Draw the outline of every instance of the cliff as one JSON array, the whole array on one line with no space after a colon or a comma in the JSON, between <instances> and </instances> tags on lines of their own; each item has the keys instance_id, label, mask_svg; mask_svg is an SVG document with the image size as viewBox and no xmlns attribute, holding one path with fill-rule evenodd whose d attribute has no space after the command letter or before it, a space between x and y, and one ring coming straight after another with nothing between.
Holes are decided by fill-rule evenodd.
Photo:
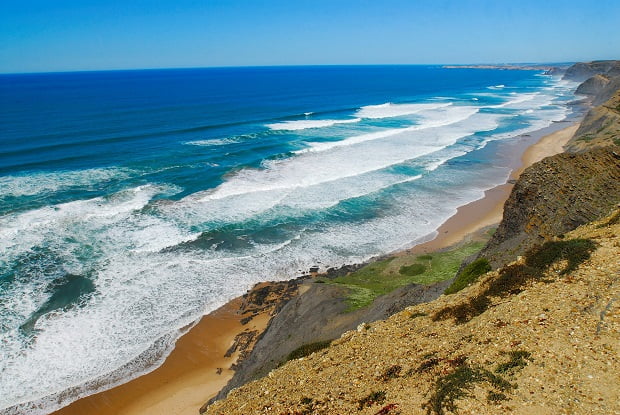
<instances>
[{"instance_id":1,"label":"cliff","mask_svg":"<svg viewBox=\"0 0 620 415\"><path fill-rule=\"evenodd\" d=\"M566 147L568 152L581 152L596 147L611 145L620 145L620 61L597 61L588 63L580 63L570 66L563 77L570 80L586 80L576 89L576 94L584 95L594 107L589 110L576 133Z\"/></svg>"},{"instance_id":2,"label":"cliff","mask_svg":"<svg viewBox=\"0 0 620 415\"><path fill-rule=\"evenodd\" d=\"M259 380L232 391L225 400L216 402L206 410L206 414L446 414L497 414L616 413L620 411L620 276L620 211L616 210L614 214L599 222L586 225L539 249L532 251L507 267L487 274L477 283L455 294L441 297L433 302L408 308L384 321L362 325L331 343L329 347L288 363Z\"/></svg>"},{"instance_id":3,"label":"cliff","mask_svg":"<svg viewBox=\"0 0 620 415\"><path fill-rule=\"evenodd\" d=\"M620 147L608 147L577 154L563 153L545 159L531 166L522 173L504 207L503 219L490 241L477 257L487 258L493 267L499 267L513 260L534 245L543 243L598 218L606 213L620 202Z\"/></svg>"},{"instance_id":4,"label":"cliff","mask_svg":"<svg viewBox=\"0 0 620 415\"><path fill-rule=\"evenodd\" d=\"M264 376L287 360L289 354L305 345L335 339L345 332L353 329L363 322L370 322L384 319L408 306L434 300L440 296L451 281L428 285L410 284L378 298L370 306L347 313L348 306L346 300L349 289L339 286L309 282L300 287L300 294L288 302L274 317L247 359L243 360L235 369L235 373L232 379L214 400L224 398L233 389ZM201 411L207 410L208 402Z\"/></svg>"},{"instance_id":5,"label":"cliff","mask_svg":"<svg viewBox=\"0 0 620 415\"><path fill-rule=\"evenodd\" d=\"M598 93L597 97L606 97L609 90L614 89L615 91L604 103L591 109L586 115L575 135L569 142L566 147L567 151L574 152L580 152L595 147L607 146L613 144L620 145L620 76L610 81L609 85L603 90Z\"/></svg>"}]
</instances>

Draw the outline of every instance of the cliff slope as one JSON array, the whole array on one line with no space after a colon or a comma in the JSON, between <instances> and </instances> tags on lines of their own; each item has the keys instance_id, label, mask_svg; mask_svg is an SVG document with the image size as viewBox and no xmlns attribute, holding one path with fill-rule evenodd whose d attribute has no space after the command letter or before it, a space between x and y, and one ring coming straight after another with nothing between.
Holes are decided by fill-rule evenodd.
<instances>
[{"instance_id":1,"label":"cliff slope","mask_svg":"<svg viewBox=\"0 0 620 415\"><path fill-rule=\"evenodd\" d=\"M208 414L442 414L494 414L502 412L521 414L579 414L620 413L620 209L599 223L588 224L526 255L502 270L488 273L478 282L456 294L441 297L433 302L411 307L385 320L346 333L329 347L304 358L292 361L259 380L232 391L226 399L215 403L206 410Z\"/></svg>"},{"instance_id":2,"label":"cliff slope","mask_svg":"<svg viewBox=\"0 0 620 415\"><path fill-rule=\"evenodd\" d=\"M263 376L286 360L289 353L307 344L335 339L344 332L353 329L363 322L371 322L386 318L410 305L431 301L439 297L450 283L450 280L430 285L410 284L378 298L370 306L351 312L346 312L348 305L346 301L349 290L345 287L309 282L300 288L300 294L289 301L274 317L249 356L236 367L233 378L214 399L223 399L231 390Z\"/></svg>"},{"instance_id":3,"label":"cliff slope","mask_svg":"<svg viewBox=\"0 0 620 415\"><path fill-rule=\"evenodd\" d=\"M522 173L504 207L503 219L494 235L477 257L486 257L494 268L504 265L533 246L561 235L581 225L601 217L620 202L620 147L606 147L579 154L562 153L545 159L531 166Z\"/></svg>"},{"instance_id":4,"label":"cliff slope","mask_svg":"<svg viewBox=\"0 0 620 415\"><path fill-rule=\"evenodd\" d=\"M565 72L564 79L584 81L576 90L576 94L585 95L593 107L589 110L576 133L566 147L568 152L581 152L590 149L614 144L620 146L620 61L596 61L587 63L579 63L572 66Z\"/></svg>"},{"instance_id":5,"label":"cliff slope","mask_svg":"<svg viewBox=\"0 0 620 415\"><path fill-rule=\"evenodd\" d=\"M608 86L604 90L599 92L597 97L605 97L610 96L604 103L589 110L576 133L566 146L566 150L570 152L581 152L596 147L600 147L610 145L620 145L620 75L610 81ZM607 92L611 90L615 91L611 95Z\"/></svg>"}]
</instances>

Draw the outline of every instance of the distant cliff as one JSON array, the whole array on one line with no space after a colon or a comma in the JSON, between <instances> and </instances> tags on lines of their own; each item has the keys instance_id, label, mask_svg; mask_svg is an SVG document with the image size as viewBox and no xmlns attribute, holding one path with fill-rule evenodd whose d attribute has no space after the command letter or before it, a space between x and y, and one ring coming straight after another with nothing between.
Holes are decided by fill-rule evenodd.
<instances>
[{"instance_id":1,"label":"distant cliff","mask_svg":"<svg viewBox=\"0 0 620 415\"><path fill-rule=\"evenodd\" d=\"M620 145L620 61L596 61L588 63L579 63L571 66L566 72L563 78L573 80L586 80L577 88L576 93L587 97L594 107L588 112L577 131L566 147L568 152L580 152L596 147L606 146L611 144Z\"/></svg>"},{"instance_id":2,"label":"distant cliff","mask_svg":"<svg viewBox=\"0 0 620 415\"><path fill-rule=\"evenodd\" d=\"M611 77L620 76L620 61L614 60L609 60L605 61L601 61L583 62L577 63L569 67L564 74L563 79L571 80L573 81L582 82L598 74L602 74Z\"/></svg>"},{"instance_id":3,"label":"distant cliff","mask_svg":"<svg viewBox=\"0 0 620 415\"><path fill-rule=\"evenodd\" d=\"M593 108L588 112L574 136L569 142L566 147L567 151L574 152L578 152L585 151L591 148L605 146L614 144L620 146L620 76L610 81L608 86L600 92L597 96L606 96L609 89L616 89L604 103Z\"/></svg>"}]
</instances>

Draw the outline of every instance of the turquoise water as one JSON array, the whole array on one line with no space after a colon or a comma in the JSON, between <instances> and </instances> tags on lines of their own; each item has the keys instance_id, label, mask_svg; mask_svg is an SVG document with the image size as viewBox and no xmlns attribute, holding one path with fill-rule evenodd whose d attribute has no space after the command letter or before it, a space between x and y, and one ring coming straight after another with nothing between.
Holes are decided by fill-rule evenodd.
<instances>
[{"instance_id":1,"label":"turquoise water","mask_svg":"<svg viewBox=\"0 0 620 415\"><path fill-rule=\"evenodd\" d=\"M0 75L0 380L0 407L11 413L44 413L92 390L140 374L162 360L183 327L262 280L291 278L318 264L322 269L363 260L426 240L461 205L480 198L485 190L505 181L510 171L501 153L524 135L564 119L570 112L567 102L573 99L574 84L531 71L448 69L430 66L238 68L13 75Z\"/></svg>"}]
</instances>

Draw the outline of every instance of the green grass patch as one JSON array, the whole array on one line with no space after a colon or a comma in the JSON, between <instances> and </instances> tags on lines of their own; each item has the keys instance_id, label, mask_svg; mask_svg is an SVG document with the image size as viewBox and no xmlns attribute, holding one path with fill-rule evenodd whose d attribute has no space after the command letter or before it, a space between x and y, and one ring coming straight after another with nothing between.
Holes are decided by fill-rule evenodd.
<instances>
[{"instance_id":1,"label":"green grass patch","mask_svg":"<svg viewBox=\"0 0 620 415\"><path fill-rule=\"evenodd\" d=\"M490 271L491 267L487 259L483 258L479 258L466 266L456 277L453 283L445 290L444 294L452 294L461 290L478 279L478 277Z\"/></svg>"},{"instance_id":2,"label":"green grass patch","mask_svg":"<svg viewBox=\"0 0 620 415\"><path fill-rule=\"evenodd\" d=\"M398 272L402 275L410 276L414 276L422 274L426 271L426 266L422 264L416 263L413 264L408 266L401 266Z\"/></svg>"},{"instance_id":3,"label":"green grass patch","mask_svg":"<svg viewBox=\"0 0 620 415\"><path fill-rule=\"evenodd\" d=\"M372 303L376 297L386 294L398 288L412 283L423 284L429 284L452 278L457 272L462 261L467 257L481 250L486 242L480 241L468 243L449 251L435 253L431 255L404 255L374 262L348 275L333 279L325 282L332 284L338 284L351 289L347 301L349 306L347 311L352 311L366 306Z\"/></svg>"}]
</instances>

